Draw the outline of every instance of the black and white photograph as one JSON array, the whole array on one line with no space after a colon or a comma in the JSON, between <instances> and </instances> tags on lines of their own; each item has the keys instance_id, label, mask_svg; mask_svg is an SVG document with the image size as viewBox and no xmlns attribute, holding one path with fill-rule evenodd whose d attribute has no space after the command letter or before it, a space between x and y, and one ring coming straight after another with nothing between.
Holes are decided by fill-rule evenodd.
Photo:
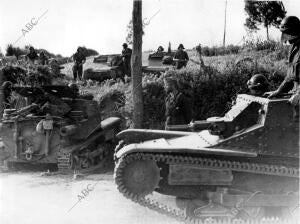
<instances>
[{"instance_id":1,"label":"black and white photograph","mask_svg":"<svg viewBox=\"0 0 300 224\"><path fill-rule=\"evenodd\" d=\"M299 173L300 135L299 131L300 77L300 0L128 0L0 0L0 224L216 224L296 224L300 222Z\"/></svg>"}]
</instances>

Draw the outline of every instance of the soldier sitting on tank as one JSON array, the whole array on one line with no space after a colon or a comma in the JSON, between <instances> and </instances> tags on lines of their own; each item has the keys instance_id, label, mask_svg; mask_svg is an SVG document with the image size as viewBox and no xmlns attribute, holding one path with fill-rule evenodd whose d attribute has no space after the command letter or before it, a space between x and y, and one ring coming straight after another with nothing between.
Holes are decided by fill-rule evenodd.
<instances>
[{"instance_id":1,"label":"soldier sitting on tank","mask_svg":"<svg viewBox=\"0 0 300 224\"><path fill-rule=\"evenodd\" d=\"M161 46L159 46L157 50L157 53L164 53L164 48Z\"/></svg>"},{"instance_id":2,"label":"soldier sitting on tank","mask_svg":"<svg viewBox=\"0 0 300 224\"><path fill-rule=\"evenodd\" d=\"M160 45L155 53L155 55L160 56L164 56L165 55L164 48L161 46Z\"/></svg>"},{"instance_id":3,"label":"soldier sitting on tank","mask_svg":"<svg viewBox=\"0 0 300 224\"><path fill-rule=\"evenodd\" d=\"M282 38L281 36L282 41L287 42L292 45L291 51L290 52L288 62L289 60L287 75L282 83L278 88L278 89L270 93L268 97L270 98L275 97L283 93L286 93L292 90L292 96L289 101L294 107L294 116L295 120L299 120L299 113L300 91L299 81L300 77L300 21L298 17L294 16L286 16L282 21L280 25L280 30L282 33Z\"/></svg>"},{"instance_id":4,"label":"soldier sitting on tank","mask_svg":"<svg viewBox=\"0 0 300 224\"><path fill-rule=\"evenodd\" d=\"M60 98L41 89L43 92L44 93L40 95L35 97L32 101L33 101L33 104L38 104L40 109L39 109L38 113L40 113L44 115L48 113L52 115L53 116L59 116L61 117L67 114L71 111L71 107L61 99Z\"/></svg>"},{"instance_id":5,"label":"soldier sitting on tank","mask_svg":"<svg viewBox=\"0 0 300 224\"><path fill-rule=\"evenodd\" d=\"M165 129L167 130L169 125L176 125L187 124L191 122L192 118L192 109L191 100L181 92L179 90L177 80L173 77L167 75L166 73L166 77L164 79L165 90L167 94L166 101L165 102L166 107L166 111L165 116L166 114Z\"/></svg>"},{"instance_id":6,"label":"soldier sitting on tank","mask_svg":"<svg viewBox=\"0 0 300 224\"><path fill-rule=\"evenodd\" d=\"M251 95L259 96L263 96L263 94L269 91L269 83L267 79L264 75L260 74L255 74L248 80L247 85Z\"/></svg>"}]
</instances>

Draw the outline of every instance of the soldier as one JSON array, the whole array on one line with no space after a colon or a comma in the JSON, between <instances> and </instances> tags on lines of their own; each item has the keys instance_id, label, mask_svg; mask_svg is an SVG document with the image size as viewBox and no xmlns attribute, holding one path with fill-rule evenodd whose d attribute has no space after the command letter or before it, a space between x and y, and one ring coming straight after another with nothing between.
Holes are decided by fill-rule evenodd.
<instances>
[{"instance_id":1,"label":"soldier","mask_svg":"<svg viewBox=\"0 0 300 224\"><path fill-rule=\"evenodd\" d=\"M79 89L77 85L73 83L69 84L68 86L71 90L73 94L71 98L76 99L82 99L89 100L93 100L93 95L88 93L86 94L80 94Z\"/></svg>"},{"instance_id":2,"label":"soldier","mask_svg":"<svg viewBox=\"0 0 300 224\"><path fill-rule=\"evenodd\" d=\"M131 74L131 60L132 50L129 48L128 47L127 43L125 43L121 46L123 46L122 55L121 54L123 61L123 67L124 75L128 75L129 77Z\"/></svg>"},{"instance_id":3,"label":"soldier","mask_svg":"<svg viewBox=\"0 0 300 224\"><path fill-rule=\"evenodd\" d=\"M269 88L269 83L265 76L261 74L255 74L255 75L251 77L252 78L248 80L247 85L250 92L250 94L257 96L262 96L264 93L268 92Z\"/></svg>"},{"instance_id":4,"label":"soldier","mask_svg":"<svg viewBox=\"0 0 300 224\"><path fill-rule=\"evenodd\" d=\"M44 52L42 51L39 56L39 60L41 65L47 65L48 63L48 59Z\"/></svg>"},{"instance_id":5,"label":"soldier","mask_svg":"<svg viewBox=\"0 0 300 224\"><path fill-rule=\"evenodd\" d=\"M74 65L73 68L73 77L75 82L77 78L77 76L80 81L82 78L83 69L83 65L86 61L86 58L83 52L83 48L79 47L78 46L77 51L73 56Z\"/></svg>"},{"instance_id":6,"label":"soldier","mask_svg":"<svg viewBox=\"0 0 300 224\"><path fill-rule=\"evenodd\" d=\"M287 42L292 45L291 51L290 52L288 62L289 60L289 65L287 75L282 83L278 88L278 89L270 93L268 97L271 98L280 95L280 94L289 92L294 87L293 95L289 100L290 103L295 106L294 111L294 115L295 119L299 119L299 111L300 89L299 85L300 65L300 19L295 16L286 16L282 21L280 25L280 30L282 33L282 38L281 36L282 41Z\"/></svg>"},{"instance_id":7,"label":"soldier","mask_svg":"<svg viewBox=\"0 0 300 224\"><path fill-rule=\"evenodd\" d=\"M156 53L162 54L163 52L164 54L164 48L161 46L159 46Z\"/></svg>"},{"instance_id":8,"label":"soldier","mask_svg":"<svg viewBox=\"0 0 300 224\"><path fill-rule=\"evenodd\" d=\"M41 91L44 93L41 95L36 97L34 104L37 104L41 110L43 114L47 114L48 113L52 115L53 116L63 116L70 112L71 110L70 106L61 99L60 98L41 89Z\"/></svg>"},{"instance_id":9,"label":"soldier","mask_svg":"<svg viewBox=\"0 0 300 224\"><path fill-rule=\"evenodd\" d=\"M2 85L2 89L4 97L4 109L10 108L11 104L10 106L10 100L13 89L13 85L12 82L8 81L5 81Z\"/></svg>"},{"instance_id":10,"label":"soldier","mask_svg":"<svg viewBox=\"0 0 300 224\"><path fill-rule=\"evenodd\" d=\"M174 57L174 61L176 61L176 67L177 69L181 69L182 67L186 67L187 63L189 59L188 55L186 51L183 50L185 49L183 45L184 44L180 44L177 51L176 52Z\"/></svg>"},{"instance_id":11,"label":"soldier","mask_svg":"<svg viewBox=\"0 0 300 224\"><path fill-rule=\"evenodd\" d=\"M26 56L29 61L34 64L37 59L38 59L38 55L35 50L34 47L31 46L29 49L30 51Z\"/></svg>"},{"instance_id":12,"label":"soldier","mask_svg":"<svg viewBox=\"0 0 300 224\"><path fill-rule=\"evenodd\" d=\"M167 93L166 102L166 116L165 129L168 129L169 124L170 125L174 125L187 124L191 122L192 118L192 104L190 99L184 94L178 90L178 86L177 82L175 78L169 77L165 77L164 81L165 89Z\"/></svg>"}]
</instances>

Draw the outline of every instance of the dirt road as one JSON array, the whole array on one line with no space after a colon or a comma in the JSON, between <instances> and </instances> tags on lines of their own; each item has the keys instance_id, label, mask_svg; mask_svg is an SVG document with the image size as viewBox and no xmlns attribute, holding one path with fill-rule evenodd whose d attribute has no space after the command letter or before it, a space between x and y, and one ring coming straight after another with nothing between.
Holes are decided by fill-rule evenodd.
<instances>
[{"instance_id":1,"label":"dirt road","mask_svg":"<svg viewBox=\"0 0 300 224\"><path fill-rule=\"evenodd\" d=\"M96 174L85 177L81 179L74 180L72 175L65 175L43 176L39 173L0 173L0 224L37 224L35 223L52 224L91 224L118 223L122 224L149 223L179 223L172 219L161 215L135 204L122 196L117 190L112 177L112 172L104 174Z\"/></svg>"}]
</instances>

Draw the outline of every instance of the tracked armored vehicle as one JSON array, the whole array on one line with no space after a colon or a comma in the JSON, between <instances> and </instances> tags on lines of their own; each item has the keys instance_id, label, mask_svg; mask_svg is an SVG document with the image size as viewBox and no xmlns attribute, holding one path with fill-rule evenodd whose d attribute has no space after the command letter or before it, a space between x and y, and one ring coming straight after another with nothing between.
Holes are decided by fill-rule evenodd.
<instances>
[{"instance_id":1,"label":"tracked armored vehicle","mask_svg":"<svg viewBox=\"0 0 300 224\"><path fill-rule=\"evenodd\" d=\"M82 97L78 95L68 86L55 86L30 87L22 87L14 86L13 91L25 98L28 103L26 107L5 109L0 125L1 146L0 151L0 162L10 169L32 169L56 171L57 170L69 170L90 171L103 165L103 162L109 154L112 156L114 147L115 135L119 130L120 119L115 117L101 120L100 112L98 103L89 97ZM62 105L69 109L62 111ZM47 106L47 112L45 112L45 106ZM50 111L55 111L60 113L53 113Z\"/></svg>"},{"instance_id":2,"label":"tracked armored vehicle","mask_svg":"<svg viewBox=\"0 0 300 224\"><path fill-rule=\"evenodd\" d=\"M83 78L86 80L90 79L93 80L101 82L110 79L124 78L124 71L122 63L123 63L121 55L102 55L97 57L95 57L93 62L99 64L99 68L95 69L90 68L84 71ZM167 65L163 64L162 61L163 56L159 55L156 55L155 53L151 55L149 55L148 61L148 65L143 65L142 68L143 73L150 74L148 73L154 74L152 73L160 75L162 73L166 71L171 67L172 67L172 63L171 63Z\"/></svg>"},{"instance_id":3,"label":"tracked armored vehicle","mask_svg":"<svg viewBox=\"0 0 300 224\"><path fill-rule=\"evenodd\" d=\"M237 95L236 104L222 117L216 117L186 125L186 131L168 131L135 129L123 131L117 135L122 140L116 150L115 181L120 192L126 197L142 205L168 215L184 220L190 219L200 220L208 217L253 219L274 216L289 216L296 211L299 203L299 124L293 115L293 108L288 102L288 98L269 99L245 94ZM175 197L177 204L176 208L156 200L152 195L154 192Z\"/></svg>"}]
</instances>

